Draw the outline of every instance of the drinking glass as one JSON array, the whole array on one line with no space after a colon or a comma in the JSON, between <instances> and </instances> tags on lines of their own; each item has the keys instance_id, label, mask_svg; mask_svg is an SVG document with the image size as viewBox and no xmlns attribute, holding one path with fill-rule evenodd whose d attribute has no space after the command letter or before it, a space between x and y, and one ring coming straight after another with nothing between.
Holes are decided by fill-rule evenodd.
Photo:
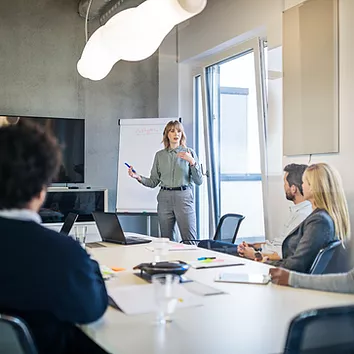
<instances>
[{"instance_id":1,"label":"drinking glass","mask_svg":"<svg viewBox=\"0 0 354 354\"><path fill-rule=\"evenodd\" d=\"M169 238L159 237L160 238L155 238L153 239L154 257L154 261L156 262L160 262L165 254L166 256L168 250Z\"/></svg>"},{"instance_id":2,"label":"drinking glass","mask_svg":"<svg viewBox=\"0 0 354 354\"><path fill-rule=\"evenodd\" d=\"M78 226L75 226L75 240L79 242L82 247L85 248L86 237L87 231L87 226L80 225L76 225Z\"/></svg>"},{"instance_id":3,"label":"drinking glass","mask_svg":"<svg viewBox=\"0 0 354 354\"><path fill-rule=\"evenodd\" d=\"M155 300L157 307L157 324L165 324L172 321L171 316L174 312L177 304L177 288L179 285L180 276L173 274L156 274L152 276L152 283L154 287Z\"/></svg>"}]
</instances>

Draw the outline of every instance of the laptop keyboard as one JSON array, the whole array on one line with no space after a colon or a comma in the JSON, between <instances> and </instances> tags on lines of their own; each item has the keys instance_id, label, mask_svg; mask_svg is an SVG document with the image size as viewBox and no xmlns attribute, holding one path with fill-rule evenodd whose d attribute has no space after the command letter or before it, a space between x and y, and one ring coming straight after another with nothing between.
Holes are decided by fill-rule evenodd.
<instances>
[{"instance_id":1,"label":"laptop keyboard","mask_svg":"<svg viewBox=\"0 0 354 354\"><path fill-rule=\"evenodd\" d=\"M145 238L135 237L126 237L126 241L128 242L131 241L133 242L136 241L148 242L152 241Z\"/></svg>"}]
</instances>

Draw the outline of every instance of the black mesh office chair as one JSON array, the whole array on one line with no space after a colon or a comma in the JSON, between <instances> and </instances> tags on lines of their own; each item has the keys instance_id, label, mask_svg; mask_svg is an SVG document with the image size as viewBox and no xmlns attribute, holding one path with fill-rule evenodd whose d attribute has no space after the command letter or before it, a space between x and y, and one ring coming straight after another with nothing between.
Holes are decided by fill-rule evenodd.
<instances>
[{"instance_id":1,"label":"black mesh office chair","mask_svg":"<svg viewBox=\"0 0 354 354\"><path fill-rule=\"evenodd\" d=\"M245 216L238 214L233 214L229 213L222 216L217 226L217 227L213 240L215 240L232 243L234 244L241 224L242 222L245 218Z\"/></svg>"},{"instance_id":2,"label":"black mesh office chair","mask_svg":"<svg viewBox=\"0 0 354 354\"><path fill-rule=\"evenodd\" d=\"M354 306L344 306L342 307L327 308L307 311L300 314L291 321L289 328L284 351L284 354L332 354L342 353L340 354L354 353Z\"/></svg>"},{"instance_id":3,"label":"black mesh office chair","mask_svg":"<svg viewBox=\"0 0 354 354\"><path fill-rule=\"evenodd\" d=\"M351 269L350 264L350 255L347 248L343 247L342 241L338 240L331 243L326 247L320 250L313 263L310 269L309 274L322 274L337 273L346 272Z\"/></svg>"},{"instance_id":4,"label":"black mesh office chair","mask_svg":"<svg viewBox=\"0 0 354 354\"><path fill-rule=\"evenodd\" d=\"M234 214L230 213L224 215L221 217L217 226L216 231L213 238L213 241L220 241L225 243L234 244L240 227L241 223L246 217L240 214ZM211 244L210 240L182 240L181 243L191 243L189 244L196 243L199 247L208 248L203 246L206 244Z\"/></svg>"},{"instance_id":5,"label":"black mesh office chair","mask_svg":"<svg viewBox=\"0 0 354 354\"><path fill-rule=\"evenodd\" d=\"M30 333L27 327L23 321L19 318L2 314L0 314L0 354L37 354L36 348Z\"/></svg>"}]
</instances>

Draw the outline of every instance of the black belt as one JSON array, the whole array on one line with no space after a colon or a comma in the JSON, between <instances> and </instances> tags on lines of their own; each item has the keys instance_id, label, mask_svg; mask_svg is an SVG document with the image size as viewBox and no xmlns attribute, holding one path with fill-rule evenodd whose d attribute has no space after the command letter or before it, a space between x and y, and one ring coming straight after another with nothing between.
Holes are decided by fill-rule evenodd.
<instances>
[{"instance_id":1,"label":"black belt","mask_svg":"<svg viewBox=\"0 0 354 354\"><path fill-rule=\"evenodd\" d=\"M184 186L176 187L166 187L162 186L161 189L162 190L175 191L180 190L180 191L188 189L190 187L187 185L182 185Z\"/></svg>"}]
</instances>

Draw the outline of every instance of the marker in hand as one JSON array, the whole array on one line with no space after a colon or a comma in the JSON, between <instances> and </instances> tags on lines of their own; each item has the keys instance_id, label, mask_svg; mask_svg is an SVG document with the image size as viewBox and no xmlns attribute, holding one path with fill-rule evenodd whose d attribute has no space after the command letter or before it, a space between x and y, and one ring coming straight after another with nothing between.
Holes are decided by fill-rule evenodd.
<instances>
[{"instance_id":1,"label":"marker in hand","mask_svg":"<svg viewBox=\"0 0 354 354\"><path fill-rule=\"evenodd\" d=\"M127 163L125 161L125 165L129 168L131 168L131 166ZM133 169L132 168L132 172L136 173L137 172Z\"/></svg>"}]
</instances>

